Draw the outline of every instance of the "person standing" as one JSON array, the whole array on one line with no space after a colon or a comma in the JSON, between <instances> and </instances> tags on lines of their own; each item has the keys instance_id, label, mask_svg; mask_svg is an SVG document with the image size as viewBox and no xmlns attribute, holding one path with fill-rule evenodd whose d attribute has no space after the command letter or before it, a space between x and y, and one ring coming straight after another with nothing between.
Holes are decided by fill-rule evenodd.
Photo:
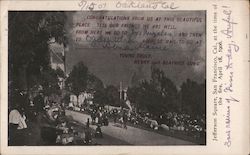
<instances>
[{"instance_id":1,"label":"person standing","mask_svg":"<svg viewBox=\"0 0 250 155\"><path fill-rule=\"evenodd\" d=\"M127 128L128 115L127 114L124 110L123 115L123 126L126 130Z\"/></svg>"},{"instance_id":2,"label":"person standing","mask_svg":"<svg viewBox=\"0 0 250 155\"><path fill-rule=\"evenodd\" d=\"M44 103L44 97L42 92L40 91L38 95L34 98L34 104L36 108L36 111L39 112L43 111Z\"/></svg>"},{"instance_id":3,"label":"person standing","mask_svg":"<svg viewBox=\"0 0 250 155\"><path fill-rule=\"evenodd\" d=\"M86 124L88 128L90 124L89 117L87 120L87 124Z\"/></svg>"},{"instance_id":4,"label":"person standing","mask_svg":"<svg viewBox=\"0 0 250 155\"><path fill-rule=\"evenodd\" d=\"M85 135L85 143L88 145L92 143L92 137L91 130L89 126L89 118L86 124Z\"/></svg>"},{"instance_id":5,"label":"person standing","mask_svg":"<svg viewBox=\"0 0 250 155\"><path fill-rule=\"evenodd\" d=\"M114 123L118 122L117 121L118 113L117 109L114 109L113 113L114 119Z\"/></svg>"},{"instance_id":6,"label":"person standing","mask_svg":"<svg viewBox=\"0 0 250 155\"><path fill-rule=\"evenodd\" d=\"M95 132L95 137L98 138L103 138L102 129L101 131L101 126L99 125L98 124Z\"/></svg>"}]
</instances>

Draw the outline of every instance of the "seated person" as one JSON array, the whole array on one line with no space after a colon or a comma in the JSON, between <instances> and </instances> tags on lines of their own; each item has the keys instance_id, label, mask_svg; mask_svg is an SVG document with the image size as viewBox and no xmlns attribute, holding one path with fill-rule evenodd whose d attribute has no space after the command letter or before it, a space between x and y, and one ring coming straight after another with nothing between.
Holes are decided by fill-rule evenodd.
<instances>
[{"instance_id":1,"label":"seated person","mask_svg":"<svg viewBox=\"0 0 250 155\"><path fill-rule=\"evenodd\" d=\"M59 129L63 131L63 133L68 133L69 129L67 125L66 120L62 120L60 124L58 126L57 124L57 129Z\"/></svg>"},{"instance_id":2,"label":"seated person","mask_svg":"<svg viewBox=\"0 0 250 155\"><path fill-rule=\"evenodd\" d=\"M25 115L21 115L20 111L19 113L20 110L17 110L20 108L15 108L10 112L9 117L9 123L11 127L16 126L13 128L18 129L23 129L27 128L27 125L25 121L26 120L26 116Z\"/></svg>"},{"instance_id":3,"label":"seated person","mask_svg":"<svg viewBox=\"0 0 250 155\"><path fill-rule=\"evenodd\" d=\"M62 133L57 135L56 143L65 145L68 144L72 143L74 139L74 135L73 130L68 127L66 120L61 120L61 123L59 125L58 124L56 128L62 131Z\"/></svg>"}]
</instances>

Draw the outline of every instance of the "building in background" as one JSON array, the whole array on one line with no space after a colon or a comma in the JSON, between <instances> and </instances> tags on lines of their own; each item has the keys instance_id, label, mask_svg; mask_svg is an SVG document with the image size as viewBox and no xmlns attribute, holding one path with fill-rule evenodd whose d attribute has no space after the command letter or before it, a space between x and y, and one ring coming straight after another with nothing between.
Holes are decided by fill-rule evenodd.
<instances>
[{"instance_id":1,"label":"building in background","mask_svg":"<svg viewBox=\"0 0 250 155\"><path fill-rule=\"evenodd\" d=\"M51 68L55 70L59 69L63 71L65 75L65 54L68 50L68 48L65 48L63 44L60 44L52 41L54 40L52 38L50 45L49 44L50 56L50 64ZM63 89L65 84L65 79L62 77L58 77L59 81L59 85L60 89Z\"/></svg>"}]
</instances>

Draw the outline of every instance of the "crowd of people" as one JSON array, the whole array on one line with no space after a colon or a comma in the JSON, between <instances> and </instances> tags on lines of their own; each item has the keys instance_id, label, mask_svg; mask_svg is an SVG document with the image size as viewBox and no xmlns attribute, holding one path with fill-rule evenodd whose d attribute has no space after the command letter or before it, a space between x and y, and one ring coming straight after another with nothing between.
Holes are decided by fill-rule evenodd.
<instances>
[{"instance_id":1,"label":"crowd of people","mask_svg":"<svg viewBox=\"0 0 250 155\"><path fill-rule=\"evenodd\" d=\"M64 103L59 101L51 100L40 91L33 98L29 98L26 92L20 92L16 94L15 99L9 108L9 125L8 142L10 146L17 145L27 145L24 141L28 135L31 136L32 130L37 130L33 136L37 139L35 143L30 145L86 145L92 144L90 145L97 144L92 139L93 136L97 135L97 137L100 137L100 126L98 126L94 132L89 126L89 119L85 126L76 122L69 116L65 116L65 109L66 107ZM32 129L34 126L35 123L36 128Z\"/></svg>"},{"instance_id":2,"label":"crowd of people","mask_svg":"<svg viewBox=\"0 0 250 155\"><path fill-rule=\"evenodd\" d=\"M121 110L114 109L112 112L109 110L103 107L93 107L95 108L90 108L86 111L91 115L92 124L94 124L102 126L108 126L111 119L113 119L114 123L118 126L123 127L121 128L127 129L127 124L129 116L129 113L127 109L124 109L120 108Z\"/></svg>"},{"instance_id":3,"label":"crowd of people","mask_svg":"<svg viewBox=\"0 0 250 155\"><path fill-rule=\"evenodd\" d=\"M101 138L103 137L102 126L108 126L110 121L113 121L115 125L125 129L127 129L127 125L129 125L151 129L155 131L161 130L165 132L180 133L196 138L205 137L206 130L205 115L196 117L183 113L171 112L167 112L156 115L151 114L148 112L137 112L128 108L108 106L110 108L94 105L96 104L87 105L83 103L80 106L76 104L64 103L62 100L56 101L51 100L40 92L31 100L28 97L26 92L21 92L17 101L22 102L22 104L14 103L9 112L9 144L14 146L16 142L16 138L22 136L29 127L29 122L36 122L40 129L40 135L39 144L42 140L43 145L72 145L80 143L83 144L93 144L92 137ZM65 114L65 109L84 112L89 114L91 118L86 123L84 130L78 130L78 125L72 125L73 119L70 120ZM90 125L95 125L96 127L94 131L91 130Z\"/></svg>"},{"instance_id":4,"label":"crowd of people","mask_svg":"<svg viewBox=\"0 0 250 155\"><path fill-rule=\"evenodd\" d=\"M82 110L80 109L77 111L84 111L91 115L92 124L97 124L101 126L104 125L108 125L109 121L113 121L116 125L121 127L127 129L127 124L141 127L150 128L157 131L159 130L172 132L173 133L181 133L190 136L194 138L198 138L205 137L206 129L205 115L201 116L191 116L187 114L183 113L171 112L167 112L157 115L150 114L149 112L139 112L131 111L127 108L115 107L110 106L113 108L101 107L97 107L85 108Z\"/></svg>"},{"instance_id":5,"label":"crowd of people","mask_svg":"<svg viewBox=\"0 0 250 155\"><path fill-rule=\"evenodd\" d=\"M138 124L147 127L151 128L154 130L159 130L175 132L179 131L178 133L182 132L184 134L197 138L203 137L206 131L205 120L205 116L201 117L195 116L197 117L191 117L190 115L183 113L171 112L167 112L159 115L153 115L149 113L132 113L131 117L129 120L134 124Z\"/></svg>"},{"instance_id":6,"label":"crowd of people","mask_svg":"<svg viewBox=\"0 0 250 155\"><path fill-rule=\"evenodd\" d=\"M158 115L153 115L147 112L131 112L130 115L126 115L126 119L129 123L133 125L137 125L155 130L172 131L170 132L180 131L185 134L191 136L195 138L198 138L203 137L206 131L205 119L205 115L202 116L192 117L190 115L183 113L172 112L168 112ZM122 114L123 113L116 109L114 109L108 113L112 114L110 116L114 118L114 122L116 120L117 116L122 115Z\"/></svg>"}]
</instances>

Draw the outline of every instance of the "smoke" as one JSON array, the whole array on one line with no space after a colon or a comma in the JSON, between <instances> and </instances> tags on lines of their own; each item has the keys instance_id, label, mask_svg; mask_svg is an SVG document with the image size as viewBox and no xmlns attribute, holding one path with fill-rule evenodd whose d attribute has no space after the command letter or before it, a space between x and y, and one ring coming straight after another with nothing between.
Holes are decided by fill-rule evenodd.
<instances>
[{"instance_id":1,"label":"smoke","mask_svg":"<svg viewBox=\"0 0 250 155\"><path fill-rule=\"evenodd\" d=\"M206 35L205 18L205 11L150 11L152 12L144 11L83 11L79 12L72 12L68 13L68 21L67 26L69 42L69 51L66 56L67 69L68 73L77 62L82 61L89 67L90 71L102 79L105 84L109 84L118 85L121 80L127 85L130 85L131 77L136 73L137 79L149 79L151 74L151 64L134 64L134 61L139 59L135 57L131 58L121 58L119 53L142 53L151 55L150 62L177 61L184 61L186 65L167 65L159 64L158 67L162 69L169 78L179 85L188 78L200 82L205 79L205 63L206 58L205 39ZM155 19L159 17L160 21L151 21L146 19L151 17ZM165 25L175 26L170 29L164 28ZM201 22L192 22L192 19L199 19ZM86 40L86 36L91 36L93 40ZM115 47L110 45L115 41L117 41ZM174 21L167 21L168 17L174 19ZM109 31L112 31L111 36L105 33ZM187 65L188 62L192 62L196 65ZM122 33L118 35L114 35L113 32L117 32ZM176 43L168 43L172 40L176 40ZM81 41L76 42L76 38L81 38ZM134 16L139 20L132 20ZM178 20L187 20L184 22L176 21ZM89 27L85 27L84 24L89 24ZM77 30L81 30L81 33L76 33ZM186 43L179 43L180 40L184 41ZM147 28L142 25L150 25ZM154 39L155 40L160 42L153 43ZM130 20L125 20L127 16ZM109 27L112 23L114 27ZM89 31L85 35L84 31ZM164 35L162 37L162 31L164 31ZM78 25L82 23L82 27ZM156 27L160 24L160 28ZM92 30L92 34L88 33ZM188 36L184 36L186 32ZM108 43L111 47L107 46ZM117 23L119 26L115 26ZM144 42L146 39L148 42Z\"/></svg>"}]
</instances>

